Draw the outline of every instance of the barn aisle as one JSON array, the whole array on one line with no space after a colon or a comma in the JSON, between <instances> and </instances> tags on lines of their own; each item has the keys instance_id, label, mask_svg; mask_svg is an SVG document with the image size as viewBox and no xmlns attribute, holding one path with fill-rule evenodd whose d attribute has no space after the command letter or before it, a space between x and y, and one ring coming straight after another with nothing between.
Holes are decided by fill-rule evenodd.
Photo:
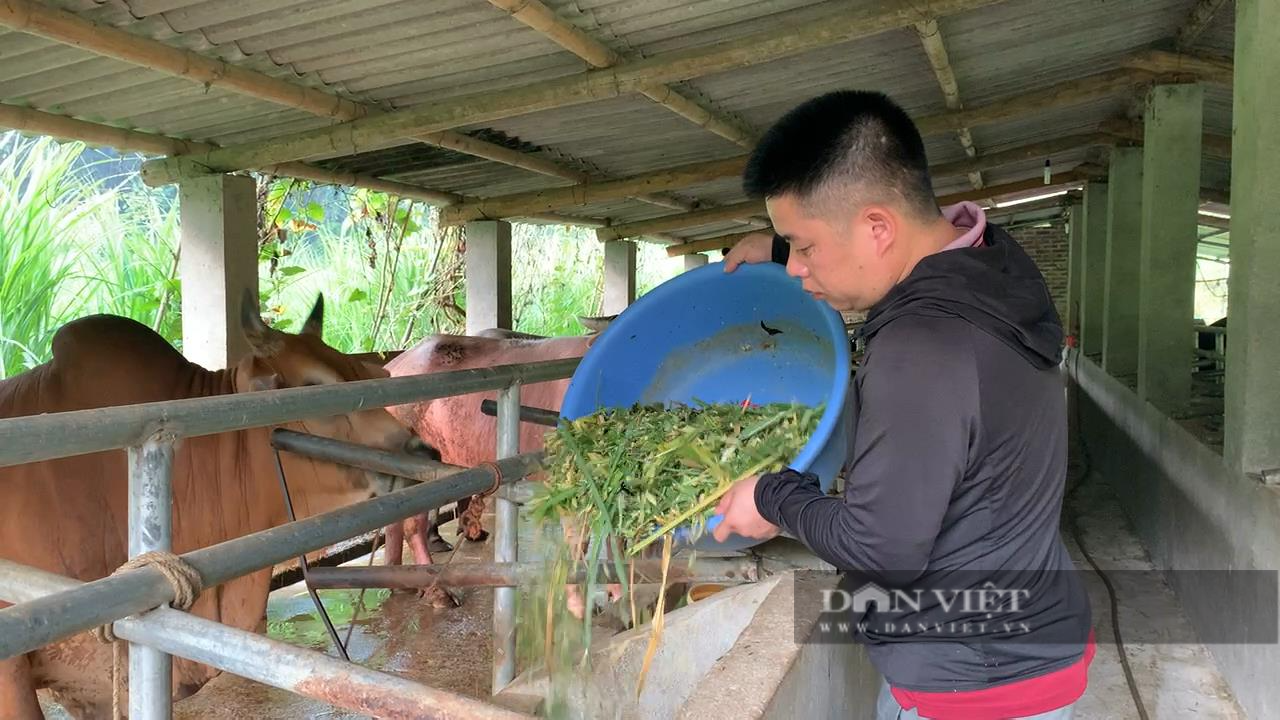
<instances>
[{"instance_id":1,"label":"barn aisle","mask_svg":"<svg viewBox=\"0 0 1280 720\"><path fill-rule=\"evenodd\" d=\"M1177 720L1193 718L1232 720L1245 717L1207 647L1198 643L1172 642L1166 639L1195 636L1172 589L1158 576L1143 546L1131 530L1107 479L1093 474L1075 494L1075 505L1080 511L1078 525L1086 550L1108 575L1116 589L1121 630L1132 672L1149 717L1153 720ZM1114 638L1109 596L1103 579L1092 570L1064 520L1064 536L1077 567L1084 573L1093 609L1093 622L1098 641L1097 654L1090 670L1089 689L1078 705L1075 720L1118 720L1140 717L1128 686Z\"/></svg>"}]
</instances>

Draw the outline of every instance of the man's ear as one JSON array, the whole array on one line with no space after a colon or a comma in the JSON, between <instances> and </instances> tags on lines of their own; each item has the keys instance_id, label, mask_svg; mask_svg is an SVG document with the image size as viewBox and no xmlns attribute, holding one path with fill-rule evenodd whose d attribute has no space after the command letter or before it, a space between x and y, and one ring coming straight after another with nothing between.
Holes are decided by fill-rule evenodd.
<instances>
[{"instance_id":1,"label":"man's ear","mask_svg":"<svg viewBox=\"0 0 1280 720\"><path fill-rule=\"evenodd\" d=\"M893 246L897 238L898 223L896 217L885 208L873 205L867 207L857 216L864 225L864 230L870 237L874 245L877 257L883 257Z\"/></svg>"}]
</instances>

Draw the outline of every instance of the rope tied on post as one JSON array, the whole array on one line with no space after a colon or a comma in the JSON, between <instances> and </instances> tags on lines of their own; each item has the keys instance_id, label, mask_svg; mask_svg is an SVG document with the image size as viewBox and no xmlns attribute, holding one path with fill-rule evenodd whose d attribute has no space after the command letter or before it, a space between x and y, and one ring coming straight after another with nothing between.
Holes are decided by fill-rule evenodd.
<instances>
[{"instance_id":1,"label":"rope tied on post","mask_svg":"<svg viewBox=\"0 0 1280 720\"><path fill-rule=\"evenodd\" d=\"M483 462L474 467L488 469L494 476L493 484L483 492L470 496L467 506L458 518L459 532L466 538L470 540L479 540L483 538L482 516L486 505L486 498L495 493L501 486L504 478L501 469L496 462Z\"/></svg>"},{"instance_id":2,"label":"rope tied on post","mask_svg":"<svg viewBox=\"0 0 1280 720\"><path fill-rule=\"evenodd\" d=\"M150 566L159 571L173 588L175 597L169 605L178 610L189 610L203 590L203 579L197 570L176 554L163 551L150 551L130 559L114 571L113 575ZM111 644L113 649L112 666L112 719L119 720L124 717L120 702L123 677L124 646L114 634L111 622L96 629L95 634L100 642Z\"/></svg>"}]
</instances>

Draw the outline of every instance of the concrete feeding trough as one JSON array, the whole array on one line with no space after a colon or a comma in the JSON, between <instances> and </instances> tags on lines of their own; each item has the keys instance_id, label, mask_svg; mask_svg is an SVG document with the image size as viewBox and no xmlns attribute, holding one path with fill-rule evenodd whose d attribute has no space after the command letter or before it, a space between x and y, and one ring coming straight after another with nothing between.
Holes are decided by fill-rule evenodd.
<instances>
[{"instance_id":1,"label":"concrete feeding trough","mask_svg":"<svg viewBox=\"0 0 1280 720\"><path fill-rule=\"evenodd\" d=\"M793 541L781 537L757 549L778 567L800 565L818 569L793 569L776 573L758 582L730 587L666 613L663 635L639 695L635 689L652 628L646 625L598 640L592 646L590 668L563 688L568 719L579 720L610 718L632 720L655 718L842 718L872 716L880 681L862 646L854 643L824 644L806 642L814 631L822 606L822 589L835 587L839 576ZM547 698L552 686L543 671L525 671L493 698L496 703L524 712L547 717Z\"/></svg>"}]
</instances>

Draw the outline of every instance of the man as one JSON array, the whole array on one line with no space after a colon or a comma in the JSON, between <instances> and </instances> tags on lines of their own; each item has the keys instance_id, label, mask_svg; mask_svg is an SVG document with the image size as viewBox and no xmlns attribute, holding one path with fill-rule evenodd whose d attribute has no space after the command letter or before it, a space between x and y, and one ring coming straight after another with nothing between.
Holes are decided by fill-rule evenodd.
<instances>
[{"instance_id":1,"label":"man","mask_svg":"<svg viewBox=\"0 0 1280 720\"><path fill-rule=\"evenodd\" d=\"M773 537L783 528L851 577L895 590L922 589L917 605L871 607L857 633L884 679L877 718L934 718L940 720L1003 720L1009 718L1069 718L1085 686L1093 649L1089 601L1058 532L1068 456L1065 393L1059 366L1063 331L1043 278L1023 250L972 202L940 210L934 200L922 138L904 111L876 92L838 92L817 98L794 109L769 130L750 158L743 181L748 195L765 198L776 235L745 238L724 260L730 273L743 262L782 262L810 294L839 310L865 310L867 350L851 387L851 429L843 498L823 495L814 477L789 470L739 482L721 499L715 536ZM945 598L972 597L1000 601L975 609Z\"/></svg>"}]
</instances>

